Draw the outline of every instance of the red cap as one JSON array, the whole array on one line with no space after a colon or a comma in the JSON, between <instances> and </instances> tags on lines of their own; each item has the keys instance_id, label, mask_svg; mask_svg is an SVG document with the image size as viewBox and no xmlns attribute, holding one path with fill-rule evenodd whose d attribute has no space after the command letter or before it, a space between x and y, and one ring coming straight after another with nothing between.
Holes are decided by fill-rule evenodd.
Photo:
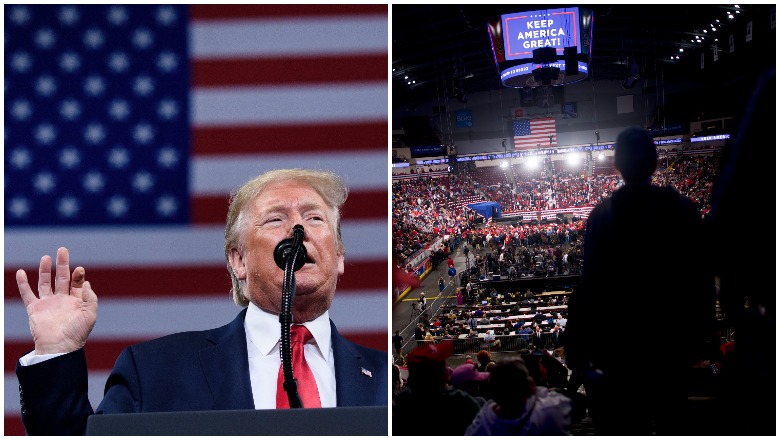
<instances>
[{"instance_id":1,"label":"red cap","mask_svg":"<svg viewBox=\"0 0 780 440\"><path fill-rule=\"evenodd\" d=\"M454 346L451 340L445 340L438 344L423 344L416 347L407 355L407 362L411 363L438 362L442 362L449 358L454 353Z\"/></svg>"}]
</instances>

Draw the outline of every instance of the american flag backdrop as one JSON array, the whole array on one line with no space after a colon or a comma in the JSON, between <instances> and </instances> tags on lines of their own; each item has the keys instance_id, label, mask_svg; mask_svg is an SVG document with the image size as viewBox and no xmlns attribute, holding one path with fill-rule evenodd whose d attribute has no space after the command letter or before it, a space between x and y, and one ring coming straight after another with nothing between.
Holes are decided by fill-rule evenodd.
<instances>
[{"instance_id":1,"label":"american flag backdrop","mask_svg":"<svg viewBox=\"0 0 780 440\"><path fill-rule=\"evenodd\" d=\"M535 119L514 119L513 124L514 146L516 150L541 148L557 146L557 135L556 131L555 118L539 118Z\"/></svg>"},{"instance_id":2,"label":"american flag backdrop","mask_svg":"<svg viewBox=\"0 0 780 440\"><path fill-rule=\"evenodd\" d=\"M342 215L347 262L330 315L343 334L357 342L387 351L388 281L388 160L387 5L5 5L4 251L5 255L5 435L23 434L15 367L16 360L33 348L27 317L15 283L15 270L25 268L33 286L37 285L37 267L42 255L55 255L59 245L70 249L71 270L81 264L99 297L98 321L86 345L92 405L98 405L106 378L119 352L127 345L174 332L214 328L231 321L240 310L229 297L230 283L222 251L229 193L250 178L273 168L304 167L332 170L343 176L351 191Z\"/></svg>"}]
</instances>

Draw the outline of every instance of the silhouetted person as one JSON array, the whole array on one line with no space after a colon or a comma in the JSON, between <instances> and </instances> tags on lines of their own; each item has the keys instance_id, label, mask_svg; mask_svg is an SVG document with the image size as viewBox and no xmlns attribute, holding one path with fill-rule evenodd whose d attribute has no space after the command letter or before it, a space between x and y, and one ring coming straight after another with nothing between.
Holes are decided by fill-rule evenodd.
<instances>
[{"instance_id":1,"label":"silhouetted person","mask_svg":"<svg viewBox=\"0 0 780 440\"><path fill-rule=\"evenodd\" d=\"M776 435L775 405L764 403L766 390L774 390L776 377L776 292L767 281L776 275L776 258L771 250L772 245L763 239L751 240L721 240L724 235L733 233L736 225L744 224L746 219L745 195L756 193L767 209L776 205L775 178L777 171L774 159L777 152L765 150L766 145L774 146L776 137L776 72L773 59L769 70L757 70L756 78L743 81L743 87L749 85L752 93L744 89L748 98L742 115L738 128L724 149L713 190L711 210L707 218L711 231L710 240L719 243L712 255L720 284L719 299L727 324L735 328L734 359L732 372L727 383L725 399L730 405L724 412L728 417L717 417L720 435ZM741 255L749 255L750 272L745 272L743 264L734 262ZM776 232L770 230L767 238L774 239Z\"/></svg>"},{"instance_id":2,"label":"silhouetted person","mask_svg":"<svg viewBox=\"0 0 780 440\"><path fill-rule=\"evenodd\" d=\"M707 269L701 250L704 235L701 215L693 202L670 187L652 186L651 178L657 166L657 151L650 133L640 127L631 127L619 134L615 148L615 165L626 183L590 212L585 234L583 275L580 286L572 293L565 350L568 367L584 374L591 414L597 434L676 434L685 432L686 426L682 417L687 397L684 378L706 339L714 317L714 279ZM631 313L630 325L604 335L606 319L622 316L627 309ZM681 317L685 317L684 331L669 333L682 324Z\"/></svg>"}]
</instances>

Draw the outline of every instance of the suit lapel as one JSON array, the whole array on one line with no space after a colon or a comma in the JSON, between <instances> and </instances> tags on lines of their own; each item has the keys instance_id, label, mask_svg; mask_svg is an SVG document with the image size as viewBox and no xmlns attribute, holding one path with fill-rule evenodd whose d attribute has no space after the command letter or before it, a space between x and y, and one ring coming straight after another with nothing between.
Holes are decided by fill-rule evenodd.
<instances>
[{"instance_id":1,"label":"suit lapel","mask_svg":"<svg viewBox=\"0 0 780 440\"><path fill-rule=\"evenodd\" d=\"M213 346L201 350L199 354L203 371L210 388L215 410L242 409L254 409L254 404L249 376L246 336L244 328L244 320L246 313L246 308L231 323L224 327L215 330L209 336L209 340L213 342Z\"/></svg>"},{"instance_id":2,"label":"suit lapel","mask_svg":"<svg viewBox=\"0 0 780 440\"><path fill-rule=\"evenodd\" d=\"M375 393L376 379L372 376L378 372L372 372L361 364L362 356L355 349L353 344L340 335L331 320L331 336L335 361L335 369L337 388L337 407L372 405Z\"/></svg>"}]
</instances>

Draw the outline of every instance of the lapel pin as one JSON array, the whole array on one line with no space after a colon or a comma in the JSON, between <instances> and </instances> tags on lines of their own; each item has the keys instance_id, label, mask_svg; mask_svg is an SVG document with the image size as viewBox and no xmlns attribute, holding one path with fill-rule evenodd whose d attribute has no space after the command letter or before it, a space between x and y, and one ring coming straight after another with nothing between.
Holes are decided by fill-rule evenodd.
<instances>
[{"instance_id":1,"label":"lapel pin","mask_svg":"<svg viewBox=\"0 0 780 440\"><path fill-rule=\"evenodd\" d=\"M361 374L366 375L364 376L372 377L372 372L362 367L361 368Z\"/></svg>"}]
</instances>

